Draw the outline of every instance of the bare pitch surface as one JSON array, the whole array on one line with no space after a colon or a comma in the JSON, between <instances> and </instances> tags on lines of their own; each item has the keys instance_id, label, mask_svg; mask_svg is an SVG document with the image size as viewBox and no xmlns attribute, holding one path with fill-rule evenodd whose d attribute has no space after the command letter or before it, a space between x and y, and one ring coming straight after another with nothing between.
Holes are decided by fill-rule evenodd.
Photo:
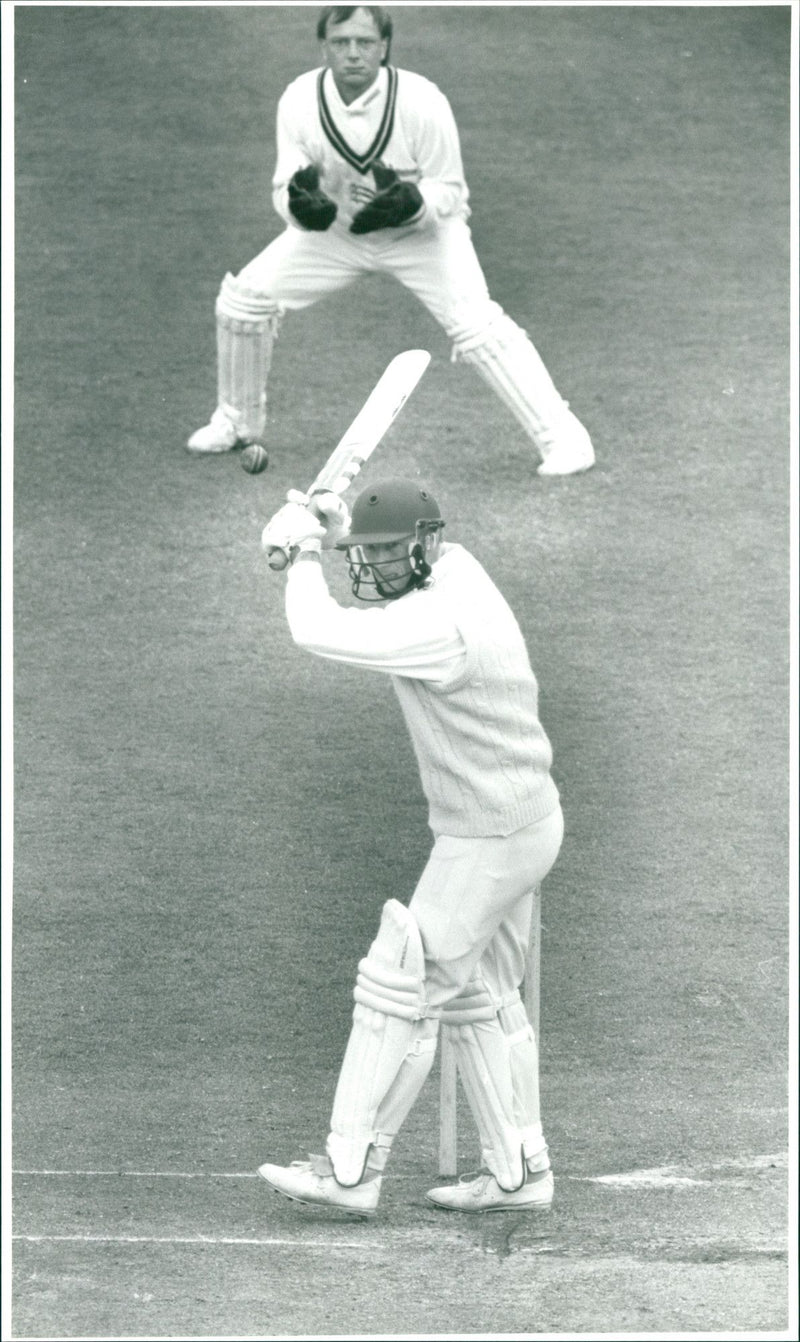
<instances>
[{"instance_id":1,"label":"bare pitch surface","mask_svg":"<svg viewBox=\"0 0 800 1342\"><path fill-rule=\"evenodd\" d=\"M307 8L19 8L17 12L16 847L14 906L15 1127L17 1335L159 1335L779 1328L785 1324L786 964L787 163L788 12L782 9L463 7L398 10L394 59L436 79L455 105L473 198L475 239L494 295L529 331L595 438L600 464L582 480L538 482L525 438L468 370L451 367L445 337L410 297L375 280L286 322L274 359L269 472L250 479L232 458L196 462L181 445L214 405L213 301L219 283L278 231L269 203L274 105L284 83L316 58ZM288 646L281 587L257 548L262 524L285 491L318 469L391 354L410 345L432 349L432 369L364 475L418 474L445 502L449 534L473 547L513 604L530 644L568 822L564 850L543 894L543 1096L559 1191L550 1217L470 1222L427 1209L422 1193L435 1180L436 1088L431 1084L402 1135L381 1221L365 1228L296 1210L248 1175L264 1159L290 1160L320 1146L347 1026L353 974L387 897L409 895L429 847L411 751L388 685L316 663ZM478 1163L465 1118L462 1169Z\"/></svg>"},{"instance_id":2,"label":"bare pitch surface","mask_svg":"<svg viewBox=\"0 0 800 1342\"><path fill-rule=\"evenodd\" d=\"M779 1197L784 1175L774 1164L768 1168L691 1171L671 1191L612 1189L569 1178L559 1183L557 1203L549 1214L474 1217L450 1216L424 1204L419 1176L401 1175L390 1182L380 1221L373 1223L299 1207L268 1193L253 1175L45 1174L18 1176L24 1191L26 1226L51 1226L42 1236L33 1229L14 1246L21 1291L17 1330L24 1337L57 1308L49 1336L80 1335L89 1318L102 1336L259 1336L389 1334L594 1332L599 1318L607 1331L710 1331L720 1325L750 1333L779 1322L785 1275L785 1246L773 1223L769 1204ZM86 1204L92 1206L93 1226L85 1225ZM742 1225L741 1204L749 1207L748 1224ZM98 1270L102 1264L107 1278L99 1290Z\"/></svg>"}]
</instances>

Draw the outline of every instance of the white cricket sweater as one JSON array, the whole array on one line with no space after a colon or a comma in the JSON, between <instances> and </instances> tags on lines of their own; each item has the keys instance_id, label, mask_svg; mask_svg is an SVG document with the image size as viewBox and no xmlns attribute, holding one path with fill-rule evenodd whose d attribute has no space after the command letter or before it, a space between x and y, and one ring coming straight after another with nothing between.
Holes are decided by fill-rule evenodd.
<instances>
[{"instance_id":1,"label":"white cricket sweater","mask_svg":"<svg viewBox=\"0 0 800 1342\"><path fill-rule=\"evenodd\" d=\"M340 98L331 71L321 68L304 73L289 85L279 101L277 115L277 158L273 181L274 208L290 226L299 227L288 208L288 183L295 171L312 163L320 169L320 187L339 207L332 231L346 233L355 214L376 192L371 167L376 160L395 170L402 179L416 183L426 204L423 213L402 227L404 231L434 225L439 217L469 218L468 191L464 177L458 132L449 101L433 82L413 72L382 66L373 85L348 105Z\"/></svg>"},{"instance_id":2,"label":"white cricket sweater","mask_svg":"<svg viewBox=\"0 0 800 1342\"><path fill-rule=\"evenodd\" d=\"M502 595L475 558L459 545L443 545L430 586L381 607L362 610L342 607L330 596L320 564L304 561L291 567L287 584L286 613L295 643L326 658L390 674L409 730L429 808L429 825L436 835L479 836L509 834L551 813L558 803L558 791L550 774L552 750L538 717L538 689L520 627Z\"/></svg>"}]
</instances>

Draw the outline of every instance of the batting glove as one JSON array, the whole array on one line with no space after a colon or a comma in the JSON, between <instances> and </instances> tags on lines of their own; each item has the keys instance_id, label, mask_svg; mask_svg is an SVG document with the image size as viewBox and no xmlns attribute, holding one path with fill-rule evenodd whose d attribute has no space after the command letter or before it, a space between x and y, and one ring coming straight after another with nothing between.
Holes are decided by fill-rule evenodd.
<instances>
[{"instance_id":1,"label":"batting glove","mask_svg":"<svg viewBox=\"0 0 800 1342\"><path fill-rule=\"evenodd\" d=\"M313 511L318 514L326 529L326 533L322 541L322 549L333 549L348 533L350 529L350 514L346 502L337 495L328 491L314 494L310 501L310 506Z\"/></svg>"},{"instance_id":2,"label":"batting glove","mask_svg":"<svg viewBox=\"0 0 800 1342\"><path fill-rule=\"evenodd\" d=\"M287 500L307 507L319 519L326 529L326 533L321 543L321 549L333 549L336 545L350 530L350 514L346 503L341 497L327 490L320 490L311 496L291 488L287 493Z\"/></svg>"},{"instance_id":3,"label":"batting glove","mask_svg":"<svg viewBox=\"0 0 800 1342\"><path fill-rule=\"evenodd\" d=\"M322 541L325 536L325 529L317 517L304 505L290 500L269 521L263 531L261 539L262 548L267 551L275 549L289 552L312 540Z\"/></svg>"}]
</instances>

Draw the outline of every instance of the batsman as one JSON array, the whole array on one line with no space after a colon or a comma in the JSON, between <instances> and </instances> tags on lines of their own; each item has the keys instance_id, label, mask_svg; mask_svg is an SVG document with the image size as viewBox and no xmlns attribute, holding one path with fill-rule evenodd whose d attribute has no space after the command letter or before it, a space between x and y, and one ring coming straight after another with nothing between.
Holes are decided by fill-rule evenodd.
<instances>
[{"instance_id":1,"label":"batsman","mask_svg":"<svg viewBox=\"0 0 800 1342\"><path fill-rule=\"evenodd\" d=\"M443 540L445 520L431 491L413 480L384 479L361 490L350 514L342 498L330 492L307 496L295 491L263 530L262 547L287 554L285 613L295 644L332 662L381 673L391 682L410 733L428 806L434 846L409 902L386 901L373 943L358 965L352 1026L335 1093L324 1154L283 1166L266 1162L258 1173L288 1198L368 1217L376 1212L392 1144L431 1070L440 1030L449 1034L480 1141L483 1169L426 1194L439 1208L468 1213L536 1210L553 1201L553 1178L540 1114L538 1045L520 994L532 916L534 889L552 868L563 838L563 821L558 791L551 775L552 751L538 714L538 689L520 627L500 591L467 548ZM353 593L366 607L343 606L330 595L320 552L335 549L346 553Z\"/></svg>"}]
</instances>

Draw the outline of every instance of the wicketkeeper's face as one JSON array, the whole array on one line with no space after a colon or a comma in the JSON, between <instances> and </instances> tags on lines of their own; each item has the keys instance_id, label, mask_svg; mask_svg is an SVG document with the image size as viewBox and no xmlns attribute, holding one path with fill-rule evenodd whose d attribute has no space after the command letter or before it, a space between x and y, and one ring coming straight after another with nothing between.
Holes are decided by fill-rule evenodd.
<instances>
[{"instance_id":1,"label":"wicketkeeper's face","mask_svg":"<svg viewBox=\"0 0 800 1342\"><path fill-rule=\"evenodd\" d=\"M325 40L322 45L324 57L333 74L338 90L345 102L352 101L372 85L387 51L387 42L382 39L372 16L367 9L358 8L347 21L338 24L328 23Z\"/></svg>"}]
</instances>

